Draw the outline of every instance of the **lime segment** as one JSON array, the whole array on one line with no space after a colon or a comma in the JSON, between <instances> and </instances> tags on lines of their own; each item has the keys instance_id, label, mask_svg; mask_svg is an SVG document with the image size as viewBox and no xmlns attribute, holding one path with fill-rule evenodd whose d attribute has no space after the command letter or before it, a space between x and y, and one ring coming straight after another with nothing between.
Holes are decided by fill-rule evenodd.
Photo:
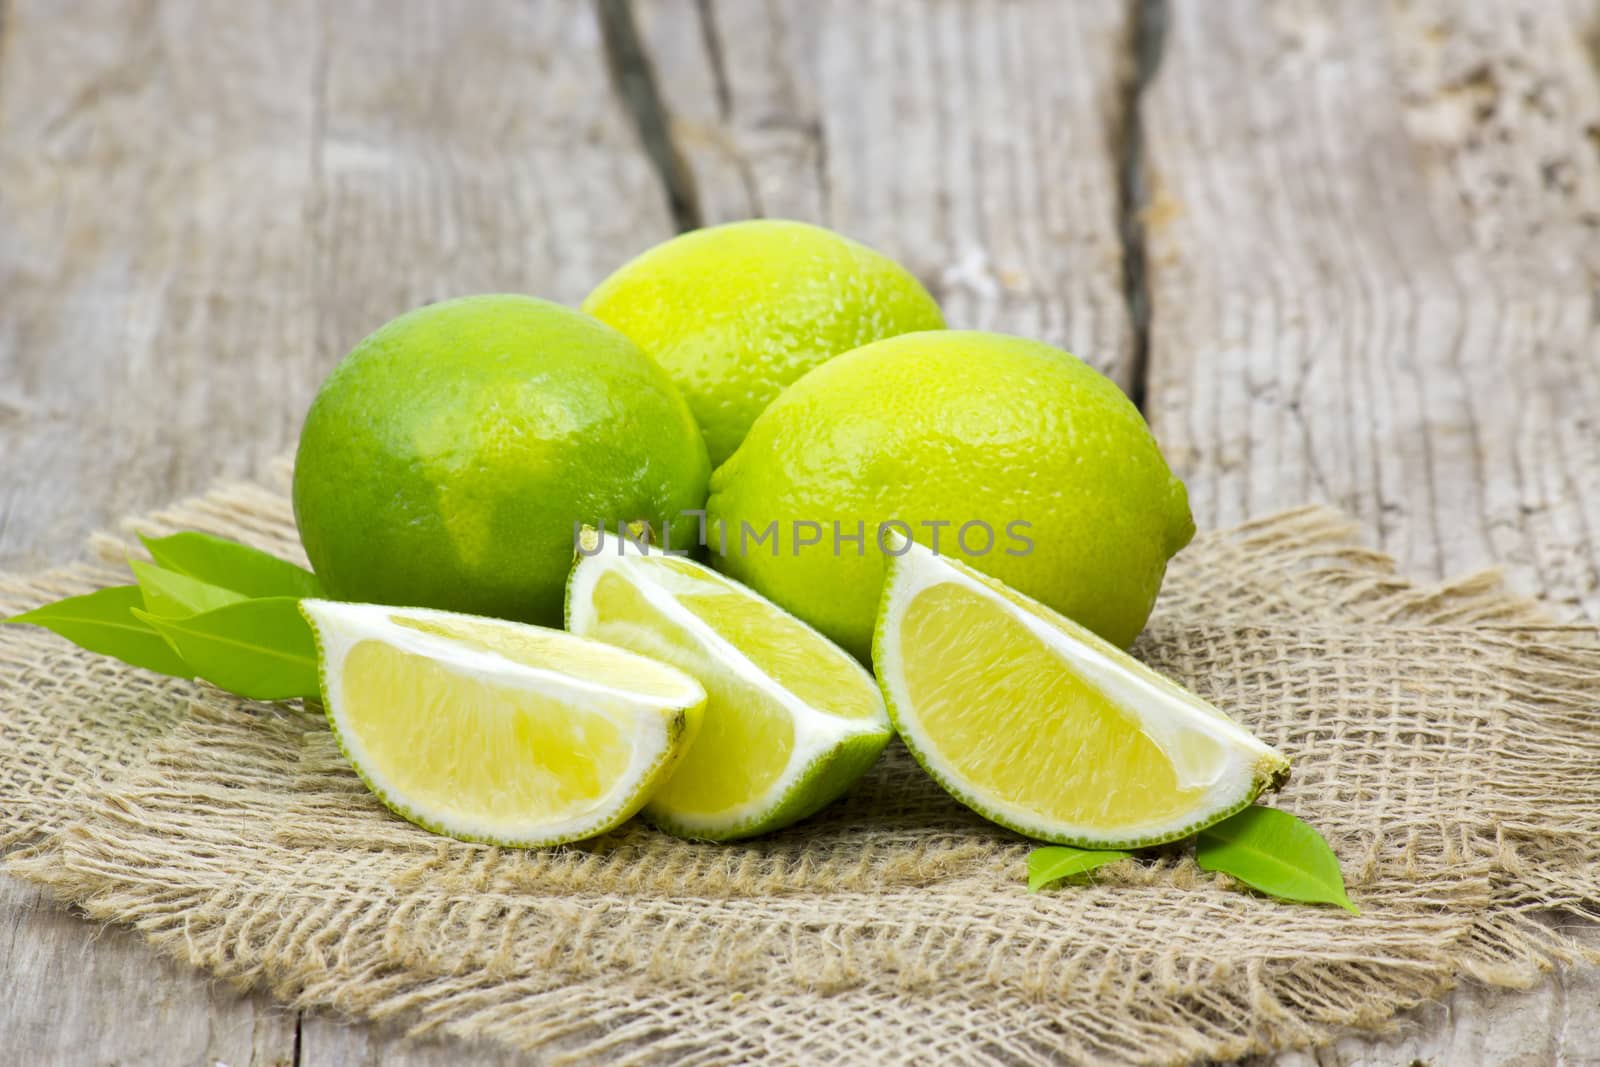
<instances>
[{"instance_id":1,"label":"lime segment","mask_svg":"<svg viewBox=\"0 0 1600 1067\"><path fill-rule=\"evenodd\" d=\"M1183 837L1239 809L1287 775L1288 761L1228 717L1077 624L962 564L912 544L905 555L893 561L878 624L874 661L896 728L919 761L956 798L996 822L1043 840L1094 848L1138 847Z\"/></svg>"},{"instance_id":2,"label":"lime segment","mask_svg":"<svg viewBox=\"0 0 1600 1067\"><path fill-rule=\"evenodd\" d=\"M660 555L631 557L603 551L580 561L568 586L568 629L668 662L701 682L709 697L703 724L679 767L644 809L647 817L672 833L720 841L771 831L809 815L838 797L874 762L890 735L887 713L871 677L848 654L758 595L698 563Z\"/></svg>"},{"instance_id":3,"label":"lime segment","mask_svg":"<svg viewBox=\"0 0 1600 1067\"><path fill-rule=\"evenodd\" d=\"M419 826L460 838L511 846L548 845L590 837L628 819L669 775L698 722L706 696L698 683L668 666L568 634L515 623L427 610L305 600L301 606L314 630L321 660L323 699L335 737L358 773L383 803Z\"/></svg>"}]
</instances>

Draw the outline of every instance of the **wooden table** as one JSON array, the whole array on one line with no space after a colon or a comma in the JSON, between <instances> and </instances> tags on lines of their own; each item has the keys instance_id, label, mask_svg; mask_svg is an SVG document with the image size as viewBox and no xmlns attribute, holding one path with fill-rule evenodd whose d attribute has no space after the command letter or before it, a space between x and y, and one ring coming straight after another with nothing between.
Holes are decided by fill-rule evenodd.
<instances>
[{"instance_id":1,"label":"wooden table","mask_svg":"<svg viewBox=\"0 0 1600 1067\"><path fill-rule=\"evenodd\" d=\"M815 219L876 245L910 265L944 302L951 324L1026 333L1064 344L1106 371L1142 404L1206 526L1316 499L1349 509L1412 575L1436 578L1495 563L1559 615L1600 617L1600 0L1167 0L706 1L702 0L447 2L8 0L0 20L0 567L25 570L71 558L90 529L259 466L288 448L318 380L369 329L402 310L445 295L510 289L573 302L622 259L686 226L762 214ZM14 1063L348 1064L458 1062L459 1049L404 1046L388 1033L279 1009L165 962L124 931L95 929L11 880L0 884L0 1043ZM1280 1058L1288 1064L1600 1063L1600 977L1584 970L1514 995L1468 989L1416 1014L1406 1035Z\"/></svg>"}]
</instances>

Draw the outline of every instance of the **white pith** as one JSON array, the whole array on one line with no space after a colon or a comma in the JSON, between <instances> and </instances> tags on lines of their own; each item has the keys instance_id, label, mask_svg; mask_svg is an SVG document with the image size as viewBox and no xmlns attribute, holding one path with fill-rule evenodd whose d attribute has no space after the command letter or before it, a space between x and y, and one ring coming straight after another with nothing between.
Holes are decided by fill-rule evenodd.
<instances>
[{"instance_id":1,"label":"white pith","mask_svg":"<svg viewBox=\"0 0 1600 1067\"><path fill-rule=\"evenodd\" d=\"M651 695L565 673L556 664L548 668L532 666L498 653L464 646L448 637L398 625L392 615L424 622L470 619L474 624L523 628L521 624L442 611L306 599L301 604L317 631L323 660L324 699L345 754L383 799L455 836L499 841L510 844L580 839L610 827L636 799L645 778L669 753L676 740L674 723L686 710L705 700L704 690L685 674L681 695ZM343 680L344 663L351 649L365 640L375 640L400 651L423 656L461 676L488 682L498 688L537 693L571 707L574 715L598 715L618 724L633 745L627 769L589 809L562 819L472 819L419 806L396 785L387 770L376 762L346 714ZM633 659L656 671L672 669L621 649L604 646L624 668ZM593 648L597 643L557 631L542 633Z\"/></svg>"},{"instance_id":2,"label":"white pith","mask_svg":"<svg viewBox=\"0 0 1600 1067\"><path fill-rule=\"evenodd\" d=\"M879 624L878 669L900 734L934 776L987 816L1038 837L1112 841L1164 839L1191 827L1201 815L1241 806L1258 788L1267 768L1286 764L1279 754L1221 711L1178 686L1115 647L1064 619L1062 628L1014 603L966 565L932 553L924 546L911 544L905 554L893 561ZM906 610L923 591L939 585L954 585L977 593L1019 623L1091 686L1101 690L1138 719L1141 731L1171 760L1179 788L1205 790L1191 810L1169 819L1122 826L1110 832L1104 827L1066 825L1036 810L992 796L967 781L924 730L906 686L898 632ZM1209 764L1184 751L1177 739L1190 730L1219 740L1221 759ZM1059 618L1041 605L1040 610Z\"/></svg>"},{"instance_id":3,"label":"white pith","mask_svg":"<svg viewBox=\"0 0 1600 1067\"><path fill-rule=\"evenodd\" d=\"M685 832L712 833L757 822L779 807L812 766L853 737L889 735L891 727L874 679L860 664L808 626L823 654L833 655L859 674L865 691L872 694L880 713L875 718L846 718L809 705L760 669L740 650L676 599L673 586L685 591L690 581L667 567L654 565L649 557L629 557L607 551L581 559L570 581L568 627L573 633L588 635L599 625L593 602L593 589L602 576L612 572L627 582L654 608L695 638L711 664L762 690L789 714L794 726L794 745L784 770L766 791L740 805L714 813L664 812ZM778 611L753 592L707 568L699 568L721 588L759 603L762 607ZM654 636L641 628L638 635L643 645ZM652 800L651 812L660 806Z\"/></svg>"}]
</instances>

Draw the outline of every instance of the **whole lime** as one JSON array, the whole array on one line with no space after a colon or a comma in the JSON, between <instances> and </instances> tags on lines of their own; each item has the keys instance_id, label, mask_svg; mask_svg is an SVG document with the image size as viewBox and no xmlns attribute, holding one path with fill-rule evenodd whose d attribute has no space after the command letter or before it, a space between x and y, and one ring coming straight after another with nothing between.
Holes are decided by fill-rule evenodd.
<instances>
[{"instance_id":1,"label":"whole lime","mask_svg":"<svg viewBox=\"0 0 1600 1067\"><path fill-rule=\"evenodd\" d=\"M294 513L308 557L330 594L338 598L444 609L559 625L577 524L650 522L659 537L665 523L679 548L695 543L697 523L677 516L703 504L709 468L704 443L685 402L662 370L622 334L577 312L546 301L515 295L486 295L435 303L402 315L367 337L334 369L314 399L300 439L293 482Z\"/></svg>"},{"instance_id":2,"label":"whole lime","mask_svg":"<svg viewBox=\"0 0 1600 1067\"><path fill-rule=\"evenodd\" d=\"M713 474L708 509L713 562L866 659L885 570L885 554L905 549L894 532L962 560L1060 611L1122 647L1132 642L1149 615L1170 558L1195 532L1184 486L1170 471L1139 411L1114 384L1074 356L1043 343L983 332L932 331L883 340L833 358L791 385L755 422L740 449Z\"/></svg>"},{"instance_id":3,"label":"whole lime","mask_svg":"<svg viewBox=\"0 0 1600 1067\"><path fill-rule=\"evenodd\" d=\"M938 305L912 274L884 255L829 230L790 220L751 220L692 231L645 251L602 282L584 302L583 310L627 334L664 367L683 392L703 431L714 467L731 455L757 416L787 385L830 357L879 339L912 331L938 329L944 325Z\"/></svg>"}]
</instances>

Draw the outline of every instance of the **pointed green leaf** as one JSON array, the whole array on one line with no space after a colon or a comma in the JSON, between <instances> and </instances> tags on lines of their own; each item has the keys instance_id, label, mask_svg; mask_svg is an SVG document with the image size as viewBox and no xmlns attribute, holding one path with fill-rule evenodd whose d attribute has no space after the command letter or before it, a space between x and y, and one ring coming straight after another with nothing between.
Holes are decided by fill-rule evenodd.
<instances>
[{"instance_id":1,"label":"pointed green leaf","mask_svg":"<svg viewBox=\"0 0 1600 1067\"><path fill-rule=\"evenodd\" d=\"M1359 910L1348 898L1337 858L1323 837L1314 828L1289 813L1270 807L1252 806L1200 832L1197 839L1196 857L1201 869L1225 873L1252 888L1269 895L1296 902L1333 904L1359 915Z\"/></svg>"},{"instance_id":2,"label":"pointed green leaf","mask_svg":"<svg viewBox=\"0 0 1600 1067\"><path fill-rule=\"evenodd\" d=\"M183 619L163 619L137 609L132 613L160 633L193 668L197 675L221 688L252 699L275 700L318 696L320 689L316 650L310 627L300 613L296 598L278 597L242 601Z\"/></svg>"},{"instance_id":3,"label":"pointed green leaf","mask_svg":"<svg viewBox=\"0 0 1600 1067\"><path fill-rule=\"evenodd\" d=\"M1029 892L1035 892L1056 881L1085 874L1099 867L1119 860L1131 858L1131 853L1113 850L1087 850L1064 846L1049 846L1034 849L1028 856Z\"/></svg>"},{"instance_id":4,"label":"pointed green leaf","mask_svg":"<svg viewBox=\"0 0 1600 1067\"><path fill-rule=\"evenodd\" d=\"M164 568L251 597L319 597L324 595L319 582L311 572L270 554L233 541L198 532L188 531L160 538L140 538L157 563Z\"/></svg>"},{"instance_id":5,"label":"pointed green leaf","mask_svg":"<svg viewBox=\"0 0 1600 1067\"><path fill-rule=\"evenodd\" d=\"M244 595L156 565L136 560L129 560L129 566L136 578L143 597L143 608L151 614L165 618L179 618L205 612L247 599Z\"/></svg>"},{"instance_id":6,"label":"pointed green leaf","mask_svg":"<svg viewBox=\"0 0 1600 1067\"><path fill-rule=\"evenodd\" d=\"M50 630L89 651L110 656L135 666L175 677L192 678L195 673L159 634L131 613L144 603L138 586L119 586L61 600L4 620L8 623L31 624Z\"/></svg>"}]
</instances>

